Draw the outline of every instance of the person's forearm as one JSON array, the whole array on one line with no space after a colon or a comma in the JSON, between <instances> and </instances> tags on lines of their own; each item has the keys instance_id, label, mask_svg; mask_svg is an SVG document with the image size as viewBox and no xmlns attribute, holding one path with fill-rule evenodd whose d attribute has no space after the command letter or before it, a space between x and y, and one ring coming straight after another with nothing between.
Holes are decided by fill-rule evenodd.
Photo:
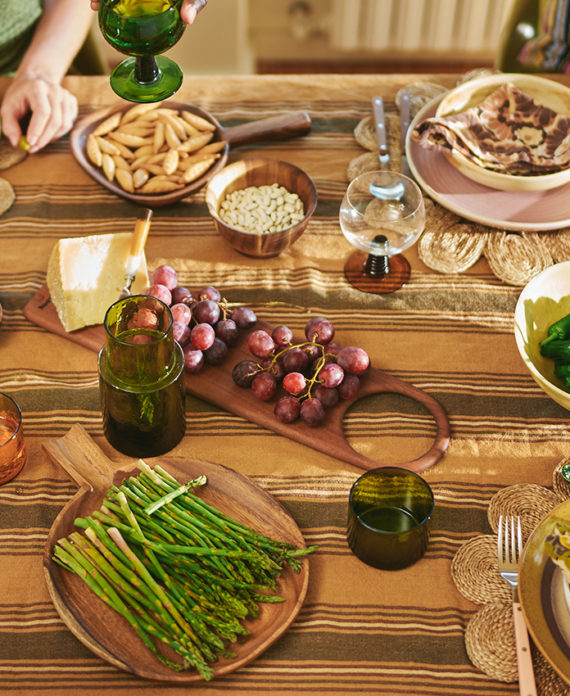
<instances>
[{"instance_id":1,"label":"person's forearm","mask_svg":"<svg viewBox=\"0 0 570 696\"><path fill-rule=\"evenodd\" d=\"M39 21L31 43L16 73L16 77L38 79L43 79L49 82L60 83L80 48L84 40L93 18L93 14L86 0L43 0L43 13Z\"/></svg>"}]
</instances>

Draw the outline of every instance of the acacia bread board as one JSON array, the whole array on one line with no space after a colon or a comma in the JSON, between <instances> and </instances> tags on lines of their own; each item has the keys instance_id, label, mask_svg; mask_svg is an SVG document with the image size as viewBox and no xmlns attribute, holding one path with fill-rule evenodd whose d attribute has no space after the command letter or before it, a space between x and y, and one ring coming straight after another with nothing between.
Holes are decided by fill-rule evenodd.
<instances>
[{"instance_id":1,"label":"acacia bread board","mask_svg":"<svg viewBox=\"0 0 570 696\"><path fill-rule=\"evenodd\" d=\"M127 478L139 474L135 460L118 470L80 425L76 423L63 438L46 442L44 446L51 459L63 468L80 488L58 515L51 528L44 548L43 567L49 593L62 620L79 640L97 655L115 666L148 679L178 683L203 682L195 670L174 671L157 660L123 617L95 597L82 579L58 565L52 558L55 542L77 530L73 523L76 518L90 515L99 508L112 483L119 485ZM198 496L225 514L267 536L294 544L298 548L306 547L301 532L292 517L273 497L245 476L223 466L199 460L164 456L148 463L153 467L158 463L182 484L205 473L208 483L195 491ZM277 592L285 601L276 603L261 603L258 618L243 621L249 633L246 639L231 645L235 658L219 658L213 666L215 677L229 673L252 661L285 632L299 612L307 593L309 574L309 559L304 559L300 573L295 573L287 566L279 576Z\"/></svg>"},{"instance_id":2,"label":"acacia bread board","mask_svg":"<svg viewBox=\"0 0 570 696\"><path fill-rule=\"evenodd\" d=\"M446 450L450 437L450 427L446 413L438 401L422 390L381 370L371 367L361 379L361 385L357 399L342 401L328 411L322 425L312 428L300 421L290 424L283 424L274 417L274 403L260 401L250 390L238 387L230 376L234 365L242 360L252 358L246 346L247 332L243 331L236 345L231 348L225 362L218 366L206 365L199 373L185 374L185 386L187 392L277 433L356 466L366 469L380 467L384 463L362 455L351 447L344 436L343 419L348 408L360 397L387 392L402 394L422 404L434 418L437 432L433 444L427 452L413 460L389 465L403 467L419 473L434 465ZM47 286L43 286L25 306L24 314L33 323L97 353L105 343L105 331L102 325L66 332L50 299ZM272 326L258 321L255 327L272 331Z\"/></svg>"}]
</instances>

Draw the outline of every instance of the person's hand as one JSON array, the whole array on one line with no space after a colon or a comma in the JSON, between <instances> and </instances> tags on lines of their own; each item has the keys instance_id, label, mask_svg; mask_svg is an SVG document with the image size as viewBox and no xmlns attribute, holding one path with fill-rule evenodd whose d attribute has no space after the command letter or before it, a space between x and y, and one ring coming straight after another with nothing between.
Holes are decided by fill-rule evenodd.
<instances>
[{"instance_id":1,"label":"person's hand","mask_svg":"<svg viewBox=\"0 0 570 696\"><path fill-rule=\"evenodd\" d=\"M59 84L51 83L46 80L22 77L15 77L6 91L0 107L0 116L2 120L2 131L14 147L18 146L21 137L25 136L30 147L29 152L36 152L51 142L65 135L71 128L77 116L78 107L76 98ZM24 134L20 122L27 114L31 114L28 126Z\"/></svg>"},{"instance_id":2,"label":"person's hand","mask_svg":"<svg viewBox=\"0 0 570 696\"><path fill-rule=\"evenodd\" d=\"M184 22L188 24L192 24L196 18L198 12L204 8L207 3L207 0L183 0L180 15ZM97 11L101 0L90 0L91 9Z\"/></svg>"}]
</instances>

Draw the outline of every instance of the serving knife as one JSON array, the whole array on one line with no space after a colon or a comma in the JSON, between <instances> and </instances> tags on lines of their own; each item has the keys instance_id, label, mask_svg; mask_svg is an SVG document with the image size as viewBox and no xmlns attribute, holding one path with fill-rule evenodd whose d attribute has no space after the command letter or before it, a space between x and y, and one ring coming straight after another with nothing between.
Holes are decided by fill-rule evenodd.
<instances>
[{"instance_id":1,"label":"serving knife","mask_svg":"<svg viewBox=\"0 0 570 696\"><path fill-rule=\"evenodd\" d=\"M378 142L379 158L380 162L383 168L387 168L389 161L389 153L387 145L387 139L383 101L382 97L376 96L372 100L376 134L377 144Z\"/></svg>"},{"instance_id":2,"label":"serving knife","mask_svg":"<svg viewBox=\"0 0 570 696\"><path fill-rule=\"evenodd\" d=\"M401 170L404 175L411 177L413 176L410 169L406 154L406 140L411 118L411 109L410 96L404 92L401 96L400 105L400 128L401 162Z\"/></svg>"},{"instance_id":3,"label":"serving knife","mask_svg":"<svg viewBox=\"0 0 570 696\"><path fill-rule=\"evenodd\" d=\"M118 299L123 299L130 296L130 288L136 276L144 250L150 226L153 210L146 208L137 217L131 243L126 271L125 284Z\"/></svg>"}]
</instances>

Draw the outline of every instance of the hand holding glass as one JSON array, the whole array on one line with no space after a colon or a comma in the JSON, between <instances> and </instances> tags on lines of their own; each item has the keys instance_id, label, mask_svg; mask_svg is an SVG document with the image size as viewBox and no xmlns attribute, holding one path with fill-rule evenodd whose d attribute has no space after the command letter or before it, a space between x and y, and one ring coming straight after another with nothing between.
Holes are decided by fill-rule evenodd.
<instances>
[{"instance_id":1,"label":"hand holding glass","mask_svg":"<svg viewBox=\"0 0 570 696\"><path fill-rule=\"evenodd\" d=\"M180 16L181 0L101 0L98 16L100 29L104 37L114 48L130 57L124 60L113 70L110 80L113 90L120 96L128 100L138 102L152 102L162 100L173 94L181 85L183 76L180 67L170 59L159 55L174 46L182 36L186 26Z\"/></svg>"},{"instance_id":2,"label":"hand holding glass","mask_svg":"<svg viewBox=\"0 0 570 696\"><path fill-rule=\"evenodd\" d=\"M418 186L408 177L398 172L382 171L372 171L360 175L350 183L342 201L340 211L340 226L347 241L358 249L346 261L344 269L347 280L355 287L365 292L376 293L388 293L396 290L406 283L410 275L410 264L400 253L417 241L423 231L425 223L425 208L422 194Z\"/></svg>"}]
</instances>

